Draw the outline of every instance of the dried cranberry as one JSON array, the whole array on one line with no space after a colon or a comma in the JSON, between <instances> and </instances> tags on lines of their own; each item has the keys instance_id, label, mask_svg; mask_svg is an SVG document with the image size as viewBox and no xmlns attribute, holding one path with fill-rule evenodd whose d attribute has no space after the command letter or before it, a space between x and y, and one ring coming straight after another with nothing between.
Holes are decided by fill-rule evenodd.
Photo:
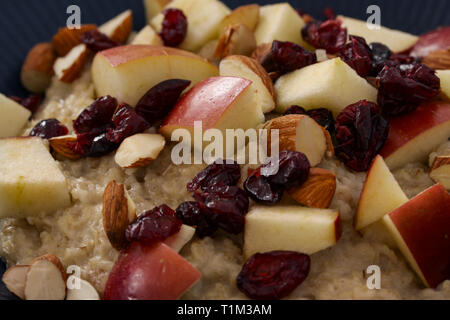
<instances>
[{"instance_id":1,"label":"dried cranberry","mask_svg":"<svg viewBox=\"0 0 450 320\"><path fill-rule=\"evenodd\" d=\"M271 52L272 58L277 67L278 71L282 73L288 73L295 70L300 69L309 65L313 64L317 62L316 54L308 51L302 47L296 44L289 42L273 41Z\"/></svg>"},{"instance_id":2,"label":"dried cranberry","mask_svg":"<svg viewBox=\"0 0 450 320\"><path fill-rule=\"evenodd\" d=\"M381 115L379 106L373 103L364 100L346 107L336 119L336 137L338 145L335 149L337 157L342 161L350 168L359 172L367 171L372 161L382 148L388 136L389 130L389 124Z\"/></svg>"},{"instance_id":3,"label":"dried cranberry","mask_svg":"<svg viewBox=\"0 0 450 320\"><path fill-rule=\"evenodd\" d=\"M280 186L288 187L296 184L300 185L304 183L307 179L309 175L310 168L310 164L308 159L303 153L295 151L283 151L279 153L279 169L277 173L266 177L271 184L282 185ZM261 169L268 168L272 164L268 163L268 164L262 166ZM260 171L263 173L263 170Z\"/></svg>"},{"instance_id":4,"label":"dried cranberry","mask_svg":"<svg viewBox=\"0 0 450 320\"><path fill-rule=\"evenodd\" d=\"M110 141L116 143L120 143L128 137L142 132L150 128L150 124L131 107L125 104L119 106L112 120L114 125L113 127L108 129L106 137Z\"/></svg>"},{"instance_id":5,"label":"dried cranberry","mask_svg":"<svg viewBox=\"0 0 450 320\"><path fill-rule=\"evenodd\" d=\"M222 229L233 234L238 234L243 231L245 222L245 217L248 212L249 206L249 199L245 191L235 186L219 186L214 188L213 192L204 193L196 192L194 196L197 201L198 202L207 209L209 220Z\"/></svg>"},{"instance_id":6,"label":"dried cranberry","mask_svg":"<svg viewBox=\"0 0 450 320\"><path fill-rule=\"evenodd\" d=\"M317 21L313 21L307 24L302 30L302 35L304 40L305 40L318 49L325 49L328 53L333 54L338 52L341 46L343 46L347 41L347 30L341 27L341 21L337 20L330 20L323 22Z\"/></svg>"},{"instance_id":7,"label":"dried cranberry","mask_svg":"<svg viewBox=\"0 0 450 320\"><path fill-rule=\"evenodd\" d=\"M350 42L341 47L339 51L339 57L351 67L362 77L366 77L371 74L372 68L372 60L373 58L372 53L364 38L350 35Z\"/></svg>"},{"instance_id":8,"label":"dried cranberry","mask_svg":"<svg viewBox=\"0 0 450 320\"><path fill-rule=\"evenodd\" d=\"M184 202L177 208L175 212L175 216L179 219L185 224L191 226L196 226L196 234L201 238L202 238L214 235L218 229L218 227L215 222L211 220L213 214L202 205L198 202Z\"/></svg>"},{"instance_id":9,"label":"dried cranberry","mask_svg":"<svg viewBox=\"0 0 450 320\"><path fill-rule=\"evenodd\" d=\"M116 150L119 146L119 144L109 141L106 136L106 133L103 133L99 135L94 137L91 142L89 149L85 153L84 155L88 157L101 157L106 155Z\"/></svg>"},{"instance_id":10,"label":"dried cranberry","mask_svg":"<svg viewBox=\"0 0 450 320\"><path fill-rule=\"evenodd\" d=\"M410 64L419 63L421 62L420 59L404 54L398 54L394 53L394 55L393 53L388 61L393 63L389 65L397 65Z\"/></svg>"},{"instance_id":11,"label":"dried cranberry","mask_svg":"<svg viewBox=\"0 0 450 320\"><path fill-rule=\"evenodd\" d=\"M164 18L160 35L162 38L165 46L176 47L182 43L187 35L188 23L187 19L185 15L182 10L170 8L163 11Z\"/></svg>"},{"instance_id":12,"label":"dried cranberry","mask_svg":"<svg viewBox=\"0 0 450 320\"><path fill-rule=\"evenodd\" d=\"M147 120L151 124L163 119L166 117L176 104L182 93L192 82L188 80L172 79L170 80L164 81L155 86L146 93L141 99L136 106L136 112Z\"/></svg>"},{"instance_id":13,"label":"dried cranberry","mask_svg":"<svg viewBox=\"0 0 450 320\"><path fill-rule=\"evenodd\" d=\"M391 66L385 66L378 76L377 81L379 86L378 97L378 102L383 109L383 113L389 116L396 116L408 113L413 111L422 103L430 100L436 97L440 89L440 79L435 75L435 71L425 65L414 63L414 64Z\"/></svg>"},{"instance_id":14,"label":"dried cranberry","mask_svg":"<svg viewBox=\"0 0 450 320\"><path fill-rule=\"evenodd\" d=\"M81 36L81 40L88 48L94 52L98 52L110 49L119 46L119 43L116 42L111 39L106 35L96 29L94 30L90 30L86 32Z\"/></svg>"},{"instance_id":15,"label":"dried cranberry","mask_svg":"<svg viewBox=\"0 0 450 320\"><path fill-rule=\"evenodd\" d=\"M36 112L40 105L42 100L41 96L36 94L32 94L25 98L22 98L14 96L10 96L9 98L20 104L31 112L34 113Z\"/></svg>"},{"instance_id":16,"label":"dried cranberry","mask_svg":"<svg viewBox=\"0 0 450 320\"><path fill-rule=\"evenodd\" d=\"M329 7L328 7L323 10L323 14L327 20L334 20L336 17L336 15L333 9Z\"/></svg>"},{"instance_id":17,"label":"dried cranberry","mask_svg":"<svg viewBox=\"0 0 450 320\"><path fill-rule=\"evenodd\" d=\"M305 115L307 111L302 107L300 106L294 105L290 107L285 111L284 115L289 115L294 114Z\"/></svg>"},{"instance_id":18,"label":"dried cranberry","mask_svg":"<svg viewBox=\"0 0 450 320\"><path fill-rule=\"evenodd\" d=\"M253 256L246 262L237 278L237 287L251 299L264 300L281 299L292 293L307 277L309 273L311 264L309 256L301 253L286 251L274 251L262 254L258 253Z\"/></svg>"},{"instance_id":19,"label":"dried cranberry","mask_svg":"<svg viewBox=\"0 0 450 320\"><path fill-rule=\"evenodd\" d=\"M163 206L155 208L152 210L144 213L133 223L128 226L125 233L126 239L130 242L137 241L149 245L161 241L163 241L172 235L178 233L182 225L182 222L174 216L174 211L170 209L169 211L167 206Z\"/></svg>"},{"instance_id":20,"label":"dried cranberry","mask_svg":"<svg viewBox=\"0 0 450 320\"><path fill-rule=\"evenodd\" d=\"M55 137L63 136L68 134L69 132L68 128L59 121L56 119L46 119L48 120L43 120L38 123L30 132L30 136L35 136L40 137L44 139L49 139Z\"/></svg>"},{"instance_id":21,"label":"dried cranberry","mask_svg":"<svg viewBox=\"0 0 450 320\"><path fill-rule=\"evenodd\" d=\"M79 115L77 119L73 121L73 125L75 132L79 134L86 133L99 132L103 132L112 126L112 120L113 116L118 104L116 99L110 96L105 96L100 98L95 101Z\"/></svg>"},{"instance_id":22,"label":"dried cranberry","mask_svg":"<svg viewBox=\"0 0 450 320\"><path fill-rule=\"evenodd\" d=\"M317 109L312 109L307 111L307 115L313 119L320 125L326 129L331 132L334 132L334 120L333 115L331 111L325 108L319 108Z\"/></svg>"},{"instance_id":23,"label":"dried cranberry","mask_svg":"<svg viewBox=\"0 0 450 320\"><path fill-rule=\"evenodd\" d=\"M371 75L376 76L377 76L379 72L383 69L386 63L390 58L392 55L392 51L385 45L381 43L371 43L369 46L372 52L372 71Z\"/></svg>"},{"instance_id":24,"label":"dried cranberry","mask_svg":"<svg viewBox=\"0 0 450 320\"><path fill-rule=\"evenodd\" d=\"M187 184L187 190L193 192L200 188L207 193L211 188L219 186L232 186L236 185L239 181L241 177L241 170L239 165L235 162L230 164L223 161L217 161L210 165L194 177L194 179Z\"/></svg>"},{"instance_id":25,"label":"dried cranberry","mask_svg":"<svg viewBox=\"0 0 450 320\"><path fill-rule=\"evenodd\" d=\"M268 179L260 174L260 170L257 170L248 177L245 182L244 187L248 195L256 202L265 205L274 205L280 202L282 198L285 188L279 185L271 184Z\"/></svg>"}]
</instances>

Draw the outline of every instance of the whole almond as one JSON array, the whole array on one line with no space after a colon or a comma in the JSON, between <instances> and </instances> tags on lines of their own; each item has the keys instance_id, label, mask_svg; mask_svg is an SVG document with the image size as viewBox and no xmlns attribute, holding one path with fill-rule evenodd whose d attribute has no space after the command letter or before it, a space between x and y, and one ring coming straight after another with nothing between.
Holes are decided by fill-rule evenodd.
<instances>
[{"instance_id":1,"label":"whole almond","mask_svg":"<svg viewBox=\"0 0 450 320\"><path fill-rule=\"evenodd\" d=\"M67 135L65 136L55 137L50 139L49 141L50 145L55 152L60 155L68 159L73 160L77 160L81 158L81 155L75 153L72 147L77 141L77 136L75 135Z\"/></svg>"},{"instance_id":2,"label":"whole almond","mask_svg":"<svg viewBox=\"0 0 450 320\"><path fill-rule=\"evenodd\" d=\"M51 43L40 43L33 47L29 52L23 65L21 72L21 81L24 87L28 90L35 93L42 93L49 87L53 74L53 66L56 59L54 48Z\"/></svg>"}]
</instances>

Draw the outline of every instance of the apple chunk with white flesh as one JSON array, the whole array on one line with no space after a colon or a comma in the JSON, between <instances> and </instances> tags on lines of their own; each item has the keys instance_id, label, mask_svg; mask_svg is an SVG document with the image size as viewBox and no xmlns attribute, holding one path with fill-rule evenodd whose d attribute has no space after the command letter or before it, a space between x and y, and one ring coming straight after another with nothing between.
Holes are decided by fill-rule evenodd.
<instances>
[{"instance_id":1,"label":"apple chunk with white flesh","mask_svg":"<svg viewBox=\"0 0 450 320\"><path fill-rule=\"evenodd\" d=\"M157 15L163 11L163 9L173 0L144 0L144 5L146 13L147 21L148 22Z\"/></svg>"},{"instance_id":2,"label":"apple chunk with white flesh","mask_svg":"<svg viewBox=\"0 0 450 320\"><path fill-rule=\"evenodd\" d=\"M188 21L188 28L186 37L179 47L182 49L195 52L208 42L214 39L218 36L222 20L230 14L231 10L218 0L205 0L201 1L195 0L175 0L170 2L165 9L173 8L182 10ZM162 12L152 19L151 24L156 31L160 33L164 16Z\"/></svg>"},{"instance_id":3,"label":"apple chunk with white flesh","mask_svg":"<svg viewBox=\"0 0 450 320\"><path fill-rule=\"evenodd\" d=\"M185 225L182 225L180 231L177 233L164 240L164 244L165 244L172 248L175 252L180 252L187 243L189 243L194 236L196 231L193 227Z\"/></svg>"},{"instance_id":4,"label":"apple chunk with white flesh","mask_svg":"<svg viewBox=\"0 0 450 320\"><path fill-rule=\"evenodd\" d=\"M369 29L367 22L352 18L342 16L338 16L337 19L341 20L343 27L347 28L348 34L363 37L368 43L377 42L382 43L389 47L394 52L402 52L411 48L420 39L417 36L401 31L389 29L385 27L380 27L380 29Z\"/></svg>"},{"instance_id":5,"label":"apple chunk with white flesh","mask_svg":"<svg viewBox=\"0 0 450 320\"><path fill-rule=\"evenodd\" d=\"M276 207L255 207L250 211L246 217L244 244L244 253L245 257L249 257L256 253L262 253L277 250L284 250L301 252L307 254L312 254L330 247L337 243L341 235L340 224L340 213L334 210L308 208L297 206L278 206Z\"/></svg>"},{"instance_id":6,"label":"apple chunk with white flesh","mask_svg":"<svg viewBox=\"0 0 450 320\"><path fill-rule=\"evenodd\" d=\"M450 70L438 70L437 72L436 70L436 75L440 78L441 84L441 93L444 98L445 99L450 101Z\"/></svg>"},{"instance_id":7,"label":"apple chunk with white flesh","mask_svg":"<svg viewBox=\"0 0 450 320\"><path fill-rule=\"evenodd\" d=\"M194 137L194 129L195 122L202 121L202 129L205 131L209 129L220 129L224 134L226 129L241 129L246 130L251 128L255 128L260 124L264 122L264 115L260 107L256 102L256 93L251 88L252 81L246 79L234 77L214 77L205 80L194 87L183 97L180 100L161 126L160 131L163 135L170 139L173 132L178 129L186 129L191 133L191 137Z\"/></svg>"},{"instance_id":8,"label":"apple chunk with white flesh","mask_svg":"<svg viewBox=\"0 0 450 320\"><path fill-rule=\"evenodd\" d=\"M136 36L133 40L131 44L134 45L148 45L163 46L163 42L161 38L151 26L148 25L142 29Z\"/></svg>"},{"instance_id":9,"label":"apple chunk with white flesh","mask_svg":"<svg viewBox=\"0 0 450 320\"><path fill-rule=\"evenodd\" d=\"M21 131L24 127L31 115L31 112L23 106L2 94L0 94L0 138L15 136L19 135Z\"/></svg>"},{"instance_id":10,"label":"apple chunk with white flesh","mask_svg":"<svg viewBox=\"0 0 450 320\"><path fill-rule=\"evenodd\" d=\"M391 171L397 169L409 163L420 161L426 161L430 153L440 145L449 139L450 135L450 103L437 101L422 104L414 111L403 116L389 119L390 127L389 136L383 148L380 153L384 158Z\"/></svg>"},{"instance_id":11,"label":"apple chunk with white flesh","mask_svg":"<svg viewBox=\"0 0 450 320\"><path fill-rule=\"evenodd\" d=\"M179 79L190 80L194 84L207 78L218 75L218 68L207 60L199 56L189 52L172 48L156 46L138 45L129 45L114 48L100 52L95 56L92 68L92 75L93 81L96 91L98 97L109 95L116 97L120 101L135 106L145 93L153 87L163 81L171 79Z\"/></svg>"},{"instance_id":12,"label":"apple chunk with white flesh","mask_svg":"<svg viewBox=\"0 0 450 320\"><path fill-rule=\"evenodd\" d=\"M393 175L389 170L382 157L378 155L373 162L369 171L361 194L357 212L355 219L355 229L360 230L374 223L383 218L383 216L404 204L409 200L401 188Z\"/></svg>"},{"instance_id":13,"label":"apple chunk with white flesh","mask_svg":"<svg viewBox=\"0 0 450 320\"><path fill-rule=\"evenodd\" d=\"M390 231L396 242L398 247L412 267L422 280L426 286L433 288L437 287L440 283L450 278L450 195L441 184L437 184L417 196L405 204L384 217L383 221Z\"/></svg>"},{"instance_id":14,"label":"apple chunk with white flesh","mask_svg":"<svg viewBox=\"0 0 450 320\"><path fill-rule=\"evenodd\" d=\"M172 249L166 245L161 243L151 246L145 246L137 242L133 242L127 250L121 253L112 270L109 275L106 285L104 295L104 300L173 300L177 299L199 280L201 276L200 272L196 269L177 253Z\"/></svg>"},{"instance_id":15,"label":"apple chunk with white flesh","mask_svg":"<svg viewBox=\"0 0 450 320\"><path fill-rule=\"evenodd\" d=\"M82 300L100 300L99 294L96 290L90 283L85 280L81 279L79 279L80 283L79 284L79 288L68 288L67 293L66 300L75 300L79 301Z\"/></svg>"},{"instance_id":16,"label":"apple chunk with white flesh","mask_svg":"<svg viewBox=\"0 0 450 320\"><path fill-rule=\"evenodd\" d=\"M19 137L13 138L0 139L0 218L10 217L13 218L22 218L38 216L42 214L48 214L60 209L64 208L70 205L71 201L66 180L57 163L53 158L43 140L37 137Z\"/></svg>"},{"instance_id":17,"label":"apple chunk with white flesh","mask_svg":"<svg viewBox=\"0 0 450 320\"><path fill-rule=\"evenodd\" d=\"M372 86L363 78L358 75L355 71L339 58L333 59L311 65L287 74L278 79L275 85L275 89L277 98L277 112L284 113L291 105L299 105L307 109L322 108L327 108L336 116L347 106L357 101L364 100L373 102L377 102L377 90Z\"/></svg>"}]
</instances>

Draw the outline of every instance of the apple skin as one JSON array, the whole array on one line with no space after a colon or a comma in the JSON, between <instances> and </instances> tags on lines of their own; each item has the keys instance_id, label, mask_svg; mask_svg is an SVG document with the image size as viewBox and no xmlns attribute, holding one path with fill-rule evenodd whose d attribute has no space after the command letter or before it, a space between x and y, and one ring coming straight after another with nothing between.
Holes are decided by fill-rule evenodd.
<instances>
[{"instance_id":1,"label":"apple skin","mask_svg":"<svg viewBox=\"0 0 450 320\"><path fill-rule=\"evenodd\" d=\"M418 41L415 45L411 51L411 56L416 57L425 57L432 52L439 50L445 50L450 48L450 26L442 27L436 30L432 31L420 36Z\"/></svg>"},{"instance_id":2,"label":"apple skin","mask_svg":"<svg viewBox=\"0 0 450 320\"><path fill-rule=\"evenodd\" d=\"M447 140L450 136L450 103L438 101L421 104L416 110L403 116L388 119L390 126L390 130L388 138L380 154L385 160L390 169L393 170L403 166L408 163L425 160L431 151Z\"/></svg>"},{"instance_id":3,"label":"apple skin","mask_svg":"<svg viewBox=\"0 0 450 320\"><path fill-rule=\"evenodd\" d=\"M400 241L399 246L402 251L408 259L413 267L428 287L435 288L443 281L450 278L450 195L441 184L437 184L420 194L410 201L389 214L384 218L387 225L394 226L403 241Z\"/></svg>"},{"instance_id":4,"label":"apple skin","mask_svg":"<svg viewBox=\"0 0 450 320\"><path fill-rule=\"evenodd\" d=\"M129 248L119 256L111 272L107 281L104 296L104 300L174 300L180 298L182 294L198 281L201 276L200 272L196 269L177 253L165 244L160 243L153 246L145 246L137 242L131 244Z\"/></svg>"}]
</instances>

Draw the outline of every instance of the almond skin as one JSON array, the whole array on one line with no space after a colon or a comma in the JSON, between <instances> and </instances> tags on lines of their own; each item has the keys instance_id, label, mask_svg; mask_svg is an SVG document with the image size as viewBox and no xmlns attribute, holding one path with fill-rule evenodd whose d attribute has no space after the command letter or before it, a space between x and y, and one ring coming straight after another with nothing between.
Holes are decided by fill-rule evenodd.
<instances>
[{"instance_id":1,"label":"almond skin","mask_svg":"<svg viewBox=\"0 0 450 320\"><path fill-rule=\"evenodd\" d=\"M54 265L59 269L64 280L65 282L67 279L67 275L65 270L59 258L56 256L52 254L47 254L32 260L34 261L30 264L32 265L36 262L41 260L45 260L50 262Z\"/></svg>"},{"instance_id":2,"label":"almond skin","mask_svg":"<svg viewBox=\"0 0 450 320\"><path fill-rule=\"evenodd\" d=\"M432 170L432 171L441 167L445 165L450 165L450 156L437 156L433 163Z\"/></svg>"},{"instance_id":3,"label":"almond skin","mask_svg":"<svg viewBox=\"0 0 450 320\"><path fill-rule=\"evenodd\" d=\"M73 48L81 43L81 37L85 32L96 29L98 26L91 24L87 25L82 25L80 29L69 29L68 27L60 28L57 34L53 38L52 42L56 52L57 52L58 56L64 56L68 54L71 50Z\"/></svg>"},{"instance_id":4,"label":"almond skin","mask_svg":"<svg viewBox=\"0 0 450 320\"><path fill-rule=\"evenodd\" d=\"M296 144L297 126L298 122L306 115L289 115L285 116L279 117L268 122L264 125L264 129L269 130L268 135L268 145L271 145L270 136L271 138L270 130L279 130L279 150L282 151L288 150L292 151L296 151Z\"/></svg>"},{"instance_id":5,"label":"almond skin","mask_svg":"<svg viewBox=\"0 0 450 320\"><path fill-rule=\"evenodd\" d=\"M241 55L248 56L255 50L256 46L256 41L255 37L253 33L246 25L242 24L235 24L227 27L225 31L220 38L213 57L219 60L231 55Z\"/></svg>"},{"instance_id":6,"label":"almond skin","mask_svg":"<svg viewBox=\"0 0 450 320\"><path fill-rule=\"evenodd\" d=\"M310 171L310 175L307 181L302 186L298 186L288 189L288 194L300 204L309 207L323 209L329 208L335 194L337 184L335 175L333 172L319 168L312 168Z\"/></svg>"},{"instance_id":7,"label":"almond skin","mask_svg":"<svg viewBox=\"0 0 450 320\"><path fill-rule=\"evenodd\" d=\"M88 49L84 44L80 44L72 49L65 57L61 57L57 59L54 65L54 69L55 73L60 81L66 83L71 83L77 79L80 75L82 71L87 60L88 54Z\"/></svg>"},{"instance_id":8,"label":"almond skin","mask_svg":"<svg viewBox=\"0 0 450 320\"><path fill-rule=\"evenodd\" d=\"M448 50L438 50L430 53L428 56L424 57L422 63L433 69L438 70L443 70L450 69L450 49L446 49Z\"/></svg>"},{"instance_id":9,"label":"almond skin","mask_svg":"<svg viewBox=\"0 0 450 320\"><path fill-rule=\"evenodd\" d=\"M24 87L28 90L35 93L42 93L49 87L53 74L53 66L56 59L56 55L52 43L40 43L33 47L28 54L21 70L21 81Z\"/></svg>"},{"instance_id":10,"label":"almond skin","mask_svg":"<svg viewBox=\"0 0 450 320\"><path fill-rule=\"evenodd\" d=\"M76 135L68 135L66 136L56 137L49 140L50 145L55 152L60 155L68 159L73 160L77 160L81 158L81 156L73 151L70 147L70 145L76 143L77 139Z\"/></svg>"}]
</instances>

